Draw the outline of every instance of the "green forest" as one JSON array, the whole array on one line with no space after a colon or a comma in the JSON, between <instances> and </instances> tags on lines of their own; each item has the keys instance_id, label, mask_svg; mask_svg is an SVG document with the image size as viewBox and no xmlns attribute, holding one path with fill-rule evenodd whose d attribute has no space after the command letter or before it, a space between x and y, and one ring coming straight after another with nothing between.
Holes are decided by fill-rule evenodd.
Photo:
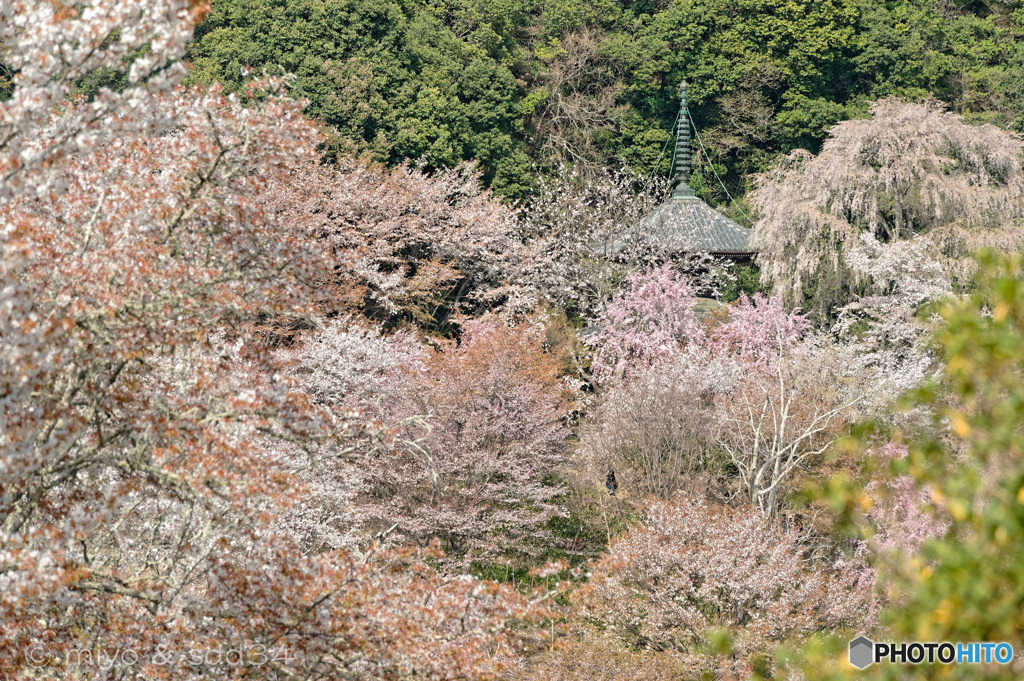
<instances>
[{"instance_id":1,"label":"green forest","mask_svg":"<svg viewBox=\"0 0 1024 681\"><path fill-rule=\"evenodd\" d=\"M411 159L429 168L479 160L486 184L508 199L521 199L535 187L535 172L558 162L610 167L624 164L638 173L668 172L668 157L660 154L678 113L678 82L687 78L694 124L704 141L708 160L699 159L695 181L706 199L723 204L727 199L711 172L711 165L737 199L748 189L748 177L797 147L817 151L829 128L840 121L867 116L869 103L882 97L935 98L969 120L989 122L1011 130L1024 131L1024 10L1014 1L909 0L901 2L866 0L718 0L671 2L468 0L457 2L401 2L386 0L217 0L188 51L192 82L222 83L234 91L259 74L291 74L290 92L309 101L305 110L330 132L324 153L357 153L391 165Z\"/></svg>"}]
</instances>

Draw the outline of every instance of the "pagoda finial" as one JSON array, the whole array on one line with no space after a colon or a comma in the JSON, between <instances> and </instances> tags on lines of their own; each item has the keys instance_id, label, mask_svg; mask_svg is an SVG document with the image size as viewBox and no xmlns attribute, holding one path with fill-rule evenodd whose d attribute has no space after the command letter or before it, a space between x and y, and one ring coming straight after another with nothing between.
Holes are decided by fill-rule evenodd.
<instances>
[{"instance_id":1,"label":"pagoda finial","mask_svg":"<svg viewBox=\"0 0 1024 681\"><path fill-rule=\"evenodd\" d=\"M691 170L690 120L687 105L687 84L685 79L681 82L680 91L680 109L676 143L674 154L675 179L677 183L671 198L695 198L695 192L688 184Z\"/></svg>"}]
</instances>

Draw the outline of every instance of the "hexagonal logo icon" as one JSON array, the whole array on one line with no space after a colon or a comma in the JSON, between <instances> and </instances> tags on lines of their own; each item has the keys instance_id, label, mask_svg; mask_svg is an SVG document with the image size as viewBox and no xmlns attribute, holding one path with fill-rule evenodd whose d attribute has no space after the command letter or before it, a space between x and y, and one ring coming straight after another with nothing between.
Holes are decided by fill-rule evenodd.
<instances>
[{"instance_id":1,"label":"hexagonal logo icon","mask_svg":"<svg viewBox=\"0 0 1024 681\"><path fill-rule=\"evenodd\" d=\"M864 636L858 636L849 643L849 660L851 664L859 669L863 669L873 663L873 642Z\"/></svg>"}]
</instances>

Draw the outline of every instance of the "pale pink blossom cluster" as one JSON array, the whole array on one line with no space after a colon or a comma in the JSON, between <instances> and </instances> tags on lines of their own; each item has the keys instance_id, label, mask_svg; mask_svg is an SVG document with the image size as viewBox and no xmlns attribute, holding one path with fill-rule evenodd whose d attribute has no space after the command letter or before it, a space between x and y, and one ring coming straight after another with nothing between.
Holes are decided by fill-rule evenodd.
<instances>
[{"instance_id":1,"label":"pale pink blossom cluster","mask_svg":"<svg viewBox=\"0 0 1024 681\"><path fill-rule=\"evenodd\" d=\"M0 6L0 37L15 86L10 100L0 103L0 196L7 198L19 194L45 195L66 189L58 169L65 160L88 153L98 144L113 137L124 139L140 134L151 134L172 124L173 116L162 110L161 99L184 73L184 65L178 62L192 36L193 22L204 14L206 4L192 0L88 0L70 7L62 3L6 0ZM67 100L79 78L99 68L123 68L122 57L148 44L150 50L131 64L130 86L122 95L103 89L93 101L70 107Z\"/></svg>"},{"instance_id":2,"label":"pale pink blossom cluster","mask_svg":"<svg viewBox=\"0 0 1024 681\"><path fill-rule=\"evenodd\" d=\"M719 418L715 404L717 395L734 383L732 368L723 363L712 361L704 347L693 345L654 365L635 367L627 380L614 382L605 389L597 406L581 431L581 451L592 485L601 486L610 470L614 471L620 499L637 500L652 496L664 499L671 499L679 489L702 488L713 474Z\"/></svg>"},{"instance_id":3,"label":"pale pink blossom cluster","mask_svg":"<svg viewBox=\"0 0 1024 681\"><path fill-rule=\"evenodd\" d=\"M749 198L762 215L755 226L752 244L759 249L764 281L773 281L778 289L798 294L809 278L822 271L822 262L833 268L858 244L862 232L892 247L904 240L924 239L944 254L943 266L963 278L969 276L968 253L984 245L1013 253L1021 247L1020 217L1024 216L1024 165L1021 154L1024 143L1020 135L989 125L969 125L961 116L944 111L941 103L905 103L891 97L874 103L871 118L846 121L834 127L817 157L804 150L794 151L771 171L760 176Z\"/></svg>"},{"instance_id":4,"label":"pale pink blossom cluster","mask_svg":"<svg viewBox=\"0 0 1024 681\"><path fill-rule=\"evenodd\" d=\"M935 507L932 490L918 484L911 476L901 475L890 478L872 481L866 489L875 502L866 513L868 520L874 525L875 533L870 542L870 549L876 553L897 552L909 557L917 554L926 541L944 536L950 527L950 521ZM895 459L902 459L908 455L908 447L890 442L870 452L882 463Z\"/></svg>"},{"instance_id":5,"label":"pale pink blossom cluster","mask_svg":"<svg viewBox=\"0 0 1024 681\"><path fill-rule=\"evenodd\" d=\"M281 353L290 360L290 372L313 402L344 413L351 409L377 422L381 437L369 436L345 446L330 445L310 452L311 461L302 474L314 494L303 503L303 535L331 533L351 543L363 531L363 543L376 532L385 532L391 540L422 545L438 539L454 559L464 560L512 550L529 552L544 537L543 524L561 508L552 501L564 488L548 479L564 463L568 413L573 401L554 359L544 351L534 323L510 328L495 317L464 320L461 339L430 351L404 331L385 335L352 319L332 321L305 337L302 343ZM306 458L295 454L296 464Z\"/></svg>"},{"instance_id":6,"label":"pale pink blossom cluster","mask_svg":"<svg viewBox=\"0 0 1024 681\"><path fill-rule=\"evenodd\" d=\"M670 501L651 502L645 510L642 523L612 543L607 557L593 570L593 590L584 603L590 615L622 638L649 649L674 652L692 660L693 671L709 671L720 677L746 674L751 656L758 654L769 656L781 641L804 638L816 632L860 625L866 608L860 593L850 590L828 570L805 562L798 535L780 533L776 526L751 507L711 506L698 495L681 495ZM727 630L733 638L733 655L718 660L707 650L712 631Z\"/></svg>"},{"instance_id":7,"label":"pale pink blossom cluster","mask_svg":"<svg viewBox=\"0 0 1024 681\"><path fill-rule=\"evenodd\" d=\"M280 352L282 360L289 363L299 386L317 403L344 410L371 407L378 418L393 418L393 411L405 408L388 401L401 392L411 390L411 382L426 369L427 349L407 330L384 335L380 328L350 315L328 320L313 318L316 329L301 342Z\"/></svg>"},{"instance_id":8,"label":"pale pink blossom cluster","mask_svg":"<svg viewBox=\"0 0 1024 681\"><path fill-rule=\"evenodd\" d=\"M891 605L890 598L879 583L880 571L887 568L898 571L902 565L917 559L926 541L943 538L951 527L950 518L935 505L932 490L906 475L888 476L884 475L869 482L864 490L870 502L864 516L870 536L866 541L857 540L852 555L840 557L837 565L848 581L864 592L871 614L870 622L875 621L876 614L887 605ZM876 462L884 466L894 459L902 459L908 455L908 448L902 444L888 442L881 446L872 448L868 453Z\"/></svg>"},{"instance_id":9,"label":"pale pink blossom cluster","mask_svg":"<svg viewBox=\"0 0 1024 681\"><path fill-rule=\"evenodd\" d=\"M362 555L335 549L348 541L347 499L337 478L318 496L308 497L306 487L325 480L302 469L303 459L349 449L367 437L389 438L359 412L329 403L347 391L308 391L275 350L275 320L312 317L324 304L313 287L344 267L348 254L328 254L306 228L271 210L264 198L301 168L317 164L319 135L296 103L276 98L273 84L242 102L215 89L187 92L169 89L185 65L162 66L179 58L206 3L193 1L86 0L80 3L8 1L0 2L0 39L15 74L13 96L0 107L0 279L0 649L0 678L102 677L96 656L77 671L65 669L66 653L89 643L95 652L117 650L187 655L197 641L244 647L283 645L288 655L257 668L249 659L236 665L166 666L149 657L131 672L150 678L198 679L267 676L298 678L493 678L519 636L506 624L534 616L539 603L503 587L470 578L447 580L423 563L433 552L383 552L379 542L361 545ZM102 90L92 102L67 102L74 80L99 67L120 68L122 56L147 45L151 51L133 63L130 86L122 95ZM306 521L323 532L295 532ZM334 506L314 507L329 495Z\"/></svg>"},{"instance_id":10,"label":"pale pink blossom cluster","mask_svg":"<svg viewBox=\"0 0 1024 681\"><path fill-rule=\"evenodd\" d=\"M935 244L920 236L883 245L868 233L862 233L848 252L847 261L852 270L868 283L868 292L840 309L833 334L850 345L863 372L875 372L884 382L883 398L890 400L902 393L919 385L936 372L936 360L927 343L937 315L922 320L918 314L922 307L953 295L950 275Z\"/></svg>"},{"instance_id":11,"label":"pale pink blossom cluster","mask_svg":"<svg viewBox=\"0 0 1024 681\"><path fill-rule=\"evenodd\" d=\"M596 322L599 331L587 340L596 348L592 365L595 378L602 382L620 378L630 372L672 355L685 343L701 344L705 334L695 311L696 297L685 276L679 273L669 263L646 272L631 274L629 290L613 298Z\"/></svg>"},{"instance_id":12,"label":"pale pink blossom cluster","mask_svg":"<svg viewBox=\"0 0 1024 681\"><path fill-rule=\"evenodd\" d=\"M721 349L725 349L746 360L764 366L778 360L781 355L794 351L812 326L798 309L787 311L781 295L767 297L758 293L751 299L743 294L734 306L730 307L728 320L714 331L714 344Z\"/></svg>"}]
</instances>

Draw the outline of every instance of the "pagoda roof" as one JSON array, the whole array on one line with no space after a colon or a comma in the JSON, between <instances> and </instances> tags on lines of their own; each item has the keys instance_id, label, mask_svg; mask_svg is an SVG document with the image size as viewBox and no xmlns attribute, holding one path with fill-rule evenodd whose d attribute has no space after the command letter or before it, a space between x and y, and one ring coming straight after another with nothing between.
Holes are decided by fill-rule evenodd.
<instances>
[{"instance_id":1,"label":"pagoda roof","mask_svg":"<svg viewBox=\"0 0 1024 681\"><path fill-rule=\"evenodd\" d=\"M720 213L695 196L681 196L677 193L623 233L611 244L611 250L616 253L630 246L644 247L667 253L696 253L701 252L725 255L751 255L756 251L748 245L752 230L743 227Z\"/></svg>"}]
</instances>

